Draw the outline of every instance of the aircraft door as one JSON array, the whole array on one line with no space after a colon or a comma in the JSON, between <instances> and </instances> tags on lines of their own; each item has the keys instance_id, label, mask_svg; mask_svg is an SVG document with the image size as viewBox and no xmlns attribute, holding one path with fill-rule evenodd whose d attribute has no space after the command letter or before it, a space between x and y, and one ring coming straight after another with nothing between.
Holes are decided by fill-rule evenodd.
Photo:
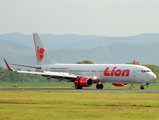
<instances>
[{"instance_id":1,"label":"aircraft door","mask_svg":"<svg viewBox=\"0 0 159 120\"><path fill-rule=\"evenodd\" d=\"M149 77L147 73L146 74L146 78L148 78Z\"/></svg>"},{"instance_id":2,"label":"aircraft door","mask_svg":"<svg viewBox=\"0 0 159 120\"><path fill-rule=\"evenodd\" d=\"M137 68L134 68L133 71L133 75L132 73L133 77L136 77L137 72Z\"/></svg>"},{"instance_id":3,"label":"aircraft door","mask_svg":"<svg viewBox=\"0 0 159 120\"><path fill-rule=\"evenodd\" d=\"M69 68L66 68L66 72L69 73Z\"/></svg>"}]
</instances>

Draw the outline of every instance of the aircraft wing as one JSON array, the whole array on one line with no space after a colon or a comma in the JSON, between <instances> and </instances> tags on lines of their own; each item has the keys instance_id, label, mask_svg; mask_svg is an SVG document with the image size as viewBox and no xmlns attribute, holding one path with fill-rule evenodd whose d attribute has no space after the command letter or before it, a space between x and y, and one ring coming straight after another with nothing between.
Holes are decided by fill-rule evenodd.
<instances>
[{"instance_id":1,"label":"aircraft wing","mask_svg":"<svg viewBox=\"0 0 159 120\"><path fill-rule=\"evenodd\" d=\"M33 74L42 75L43 76L47 76L51 78L52 77L56 77L69 78L77 78L78 76L68 73L62 72L54 72L46 71L38 72L24 71L13 70L9 65L5 59L4 60L4 61L6 65L8 70L10 71L14 71L20 73Z\"/></svg>"},{"instance_id":2,"label":"aircraft wing","mask_svg":"<svg viewBox=\"0 0 159 120\"><path fill-rule=\"evenodd\" d=\"M46 76L52 76L63 77L66 78L64 77L73 78L77 78L77 76L69 73L59 72L52 72L46 71L38 72L24 71L17 71L15 72L21 73L34 74L36 74Z\"/></svg>"}]
</instances>

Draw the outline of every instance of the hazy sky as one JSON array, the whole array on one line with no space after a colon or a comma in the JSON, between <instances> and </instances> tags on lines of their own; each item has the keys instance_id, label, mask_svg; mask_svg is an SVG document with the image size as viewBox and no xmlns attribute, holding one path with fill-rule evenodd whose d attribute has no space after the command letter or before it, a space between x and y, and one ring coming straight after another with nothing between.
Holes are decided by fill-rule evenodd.
<instances>
[{"instance_id":1,"label":"hazy sky","mask_svg":"<svg viewBox=\"0 0 159 120\"><path fill-rule=\"evenodd\" d=\"M159 33L159 0L0 0L0 34L10 33L15 32L20 32L26 34L31 34L35 32L42 34L49 33L58 34L73 34L86 35L90 34L108 36L127 36L140 34L145 33Z\"/></svg>"}]
</instances>

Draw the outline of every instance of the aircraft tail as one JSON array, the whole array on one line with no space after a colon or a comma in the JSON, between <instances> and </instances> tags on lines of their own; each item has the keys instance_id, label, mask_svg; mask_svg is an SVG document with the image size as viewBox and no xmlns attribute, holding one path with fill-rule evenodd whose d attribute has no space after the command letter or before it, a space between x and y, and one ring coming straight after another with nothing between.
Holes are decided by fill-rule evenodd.
<instances>
[{"instance_id":1,"label":"aircraft tail","mask_svg":"<svg viewBox=\"0 0 159 120\"><path fill-rule=\"evenodd\" d=\"M51 59L44 46L37 33L33 33L34 43L35 47L35 51L36 55L37 65L42 65L51 64L55 64L56 62L51 60Z\"/></svg>"}]
</instances>

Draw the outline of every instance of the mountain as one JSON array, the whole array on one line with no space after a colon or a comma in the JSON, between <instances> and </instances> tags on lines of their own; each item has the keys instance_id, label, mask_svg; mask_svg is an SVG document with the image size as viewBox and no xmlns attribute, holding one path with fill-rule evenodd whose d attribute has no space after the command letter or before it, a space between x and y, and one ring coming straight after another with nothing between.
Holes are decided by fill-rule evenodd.
<instances>
[{"instance_id":1,"label":"mountain","mask_svg":"<svg viewBox=\"0 0 159 120\"><path fill-rule=\"evenodd\" d=\"M27 56L33 55L35 53L33 48L20 44L12 42L6 41L4 41L0 40L0 66L4 66L3 58L4 60L4 58L8 60L8 61L20 63L23 63L23 61L27 61L28 56L27 58ZM21 57L22 59L19 58Z\"/></svg>"},{"instance_id":2,"label":"mountain","mask_svg":"<svg viewBox=\"0 0 159 120\"><path fill-rule=\"evenodd\" d=\"M71 49L78 48L87 49L91 49L97 47L105 47L111 44L116 43L135 43L133 44L148 43L158 41L159 41L159 34L155 33L153 34L142 34L134 36L122 37L109 37L105 36L89 35L84 36L71 34L56 35L52 34L39 34L39 35L43 42L46 47L47 45L47 49L51 50L55 50L65 48ZM34 46L33 42L33 38L32 35L25 35L21 33L10 33L6 34L0 35L0 40L8 41L24 45L29 47L33 47Z\"/></svg>"},{"instance_id":3,"label":"mountain","mask_svg":"<svg viewBox=\"0 0 159 120\"><path fill-rule=\"evenodd\" d=\"M158 59L159 57L159 34L143 34L134 36L122 37L109 37L103 36L89 35L83 36L70 34L68 35L41 34L40 34L39 35L43 42L47 50L49 51L51 58L58 62L63 63L75 63L82 60L90 60L96 63L121 63L132 62L130 61L136 60L143 64L145 63L159 65ZM6 58L8 62L12 63L16 63L34 65L36 64L34 47L32 35L26 35L19 33L10 33L8 34L0 35L0 66L4 66L3 59L4 58Z\"/></svg>"},{"instance_id":4,"label":"mountain","mask_svg":"<svg viewBox=\"0 0 159 120\"><path fill-rule=\"evenodd\" d=\"M62 63L64 62L67 63L76 63L77 61L86 60L90 60L96 63L115 63L113 64L132 62L133 60L137 60L138 61L142 64L154 64L159 65L158 59L159 57L159 50L158 45L159 47L159 42L155 42L151 43L136 44L120 43L116 43L109 45L106 47L98 47L91 49L62 49L50 52L51 58L55 58L53 59ZM57 53L59 54L56 54Z\"/></svg>"}]
</instances>

